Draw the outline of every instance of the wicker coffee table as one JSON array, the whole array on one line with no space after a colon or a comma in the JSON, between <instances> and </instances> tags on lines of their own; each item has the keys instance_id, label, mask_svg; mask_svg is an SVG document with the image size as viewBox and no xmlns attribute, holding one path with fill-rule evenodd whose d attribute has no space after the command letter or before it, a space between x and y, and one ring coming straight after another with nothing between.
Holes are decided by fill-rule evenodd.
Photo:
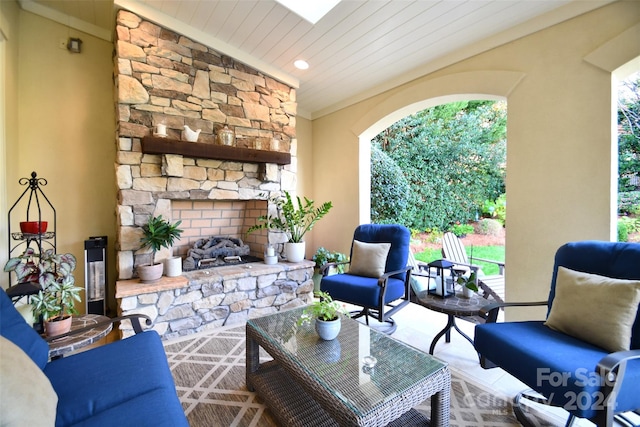
<instances>
[{"instance_id":1,"label":"wicker coffee table","mask_svg":"<svg viewBox=\"0 0 640 427\"><path fill-rule=\"evenodd\" d=\"M312 323L300 326L296 324L304 308L299 308L247 321L246 373L248 389L259 393L282 426L409 426L414 425L449 426L451 375L446 364L421 351L417 350L351 319L343 319L340 334L334 341L323 341L318 338ZM430 420L413 408L431 396L431 416ZM373 356L378 360L373 368L365 367L363 360L365 356ZM260 351L261 346L267 353Z\"/></svg>"}]
</instances>

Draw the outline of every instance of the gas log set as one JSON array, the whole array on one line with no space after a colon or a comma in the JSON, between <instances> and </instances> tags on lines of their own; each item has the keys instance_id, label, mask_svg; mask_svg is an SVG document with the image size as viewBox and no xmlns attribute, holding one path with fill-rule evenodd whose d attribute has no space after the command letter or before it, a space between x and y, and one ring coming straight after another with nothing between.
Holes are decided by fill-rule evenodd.
<instances>
[{"instance_id":1,"label":"gas log set","mask_svg":"<svg viewBox=\"0 0 640 427\"><path fill-rule=\"evenodd\" d=\"M261 259L250 255L250 248L241 239L229 237L214 236L207 239L200 239L195 242L192 248L188 250L187 256L183 262L183 270L186 271L239 264L261 261Z\"/></svg>"}]
</instances>

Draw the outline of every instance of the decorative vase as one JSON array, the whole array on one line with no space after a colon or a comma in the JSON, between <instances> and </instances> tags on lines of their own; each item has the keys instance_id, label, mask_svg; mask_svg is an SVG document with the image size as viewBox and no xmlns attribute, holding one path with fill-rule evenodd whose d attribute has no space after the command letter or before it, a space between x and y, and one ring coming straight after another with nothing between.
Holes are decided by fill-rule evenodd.
<instances>
[{"instance_id":1,"label":"decorative vase","mask_svg":"<svg viewBox=\"0 0 640 427\"><path fill-rule=\"evenodd\" d=\"M162 277L163 271L163 266L162 262L157 264L145 265L141 265L137 267L137 272L140 280L145 283L153 282L158 280Z\"/></svg>"},{"instance_id":2,"label":"decorative vase","mask_svg":"<svg viewBox=\"0 0 640 427\"><path fill-rule=\"evenodd\" d=\"M326 340L331 340L335 339L338 335L340 331L341 327L341 321L339 317L336 320L326 321L320 319L316 319L315 329L321 339Z\"/></svg>"},{"instance_id":3,"label":"decorative vase","mask_svg":"<svg viewBox=\"0 0 640 427\"><path fill-rule=\"evenodd\" d=\"M226 124L223 128L218 131L217 137L217 141L219 145L234 146L235 144L235 135L233 130L229 129Z\"/></svg>"},{"instance_id":4,"label":"decorative vase","mask_svg":"<svg viewBox=\"0 0 640 427\"><path fill-rule=\"evenodd\" d=\"M288 262L300 262L304 260L305 250L305 242L291 243L293 242L286 242L285 245L285 251L286 257Z\"/></svg>"},{"instance_id":5,"label":"decorative vase","mask_svg":"<svg viewBox=\"0 0 640 427\"><path fill-rule=\"evenodd\" d=\"M312 279L314 283L314 293L320 291L320 286L322 278L323 277L321 273L317 272L314 272ZM320 270L318 269L317 269L318 271Z\"/></svg>"},{"instance_id":6,"label":"decorative vase","mask_svg":"<svg viewBox=\"0 0 640 427\"><path fill-rule=\"evenodd\" d=\"M177 277L182 275L182 258L178 256L174 256L166 259L165 262L165 275L168 277Z\"/></svg>"},{"instance_id":7,"label":"decorative vase","mask_svg":"<svg viewBox=\"0 0 640 427\"><path fill-rule=\"evenodd\" d=\"M68 332L71 330L72 320L72 315L67 315L66 317L62 317L58 316L44 322L44 326L45 332L48 337L51 337L63 334Z\"/></svg>"}]
</instances>

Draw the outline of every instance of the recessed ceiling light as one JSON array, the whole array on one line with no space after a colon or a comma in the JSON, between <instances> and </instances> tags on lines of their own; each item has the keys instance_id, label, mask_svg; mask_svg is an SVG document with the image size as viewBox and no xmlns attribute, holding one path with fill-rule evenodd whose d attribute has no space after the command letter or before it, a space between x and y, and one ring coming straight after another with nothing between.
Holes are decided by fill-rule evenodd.
<instances>
[{"instance_id":1,"label":"recessed ceiling light","mask_svg":"<svg viewBox=\"0 0 640 427\"><path fill-rule=\"evenodd\" d=\"M305 70L309 68L309 64L304 60L300 59L294 62L294 66L299 69L301 70Z\"/></svg>"},{"instance_id":2,"label":"recessed ceiling light","mask_svg":"<svg viewBox=\"0 0 640 427\"><path fill-rule=\"evenodd\" d=\"M342 0L276 0L276 1L312 24L316 23Z\"/></svg>"}]
</instances>

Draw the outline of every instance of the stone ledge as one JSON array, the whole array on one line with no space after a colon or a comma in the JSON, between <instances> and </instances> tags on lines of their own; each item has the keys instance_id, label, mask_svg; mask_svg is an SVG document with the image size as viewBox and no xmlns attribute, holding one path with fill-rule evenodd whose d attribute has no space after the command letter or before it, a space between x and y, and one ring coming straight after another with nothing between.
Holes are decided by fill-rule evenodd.
<instances>
[{"instance_id":1,"label":"stone ledge","mask_svg":"<svg viewBox=\"0 0 640 427\"><path fill-rule=\"evenodd\" d=\"M116 282L116 292L115 296L117 299L162 291L184 288L188 286L189 281L185 276L171 277L164 276L160 279L152 283L143 283L138 279L122 280Z\"/></svg>"}]
</instances>

